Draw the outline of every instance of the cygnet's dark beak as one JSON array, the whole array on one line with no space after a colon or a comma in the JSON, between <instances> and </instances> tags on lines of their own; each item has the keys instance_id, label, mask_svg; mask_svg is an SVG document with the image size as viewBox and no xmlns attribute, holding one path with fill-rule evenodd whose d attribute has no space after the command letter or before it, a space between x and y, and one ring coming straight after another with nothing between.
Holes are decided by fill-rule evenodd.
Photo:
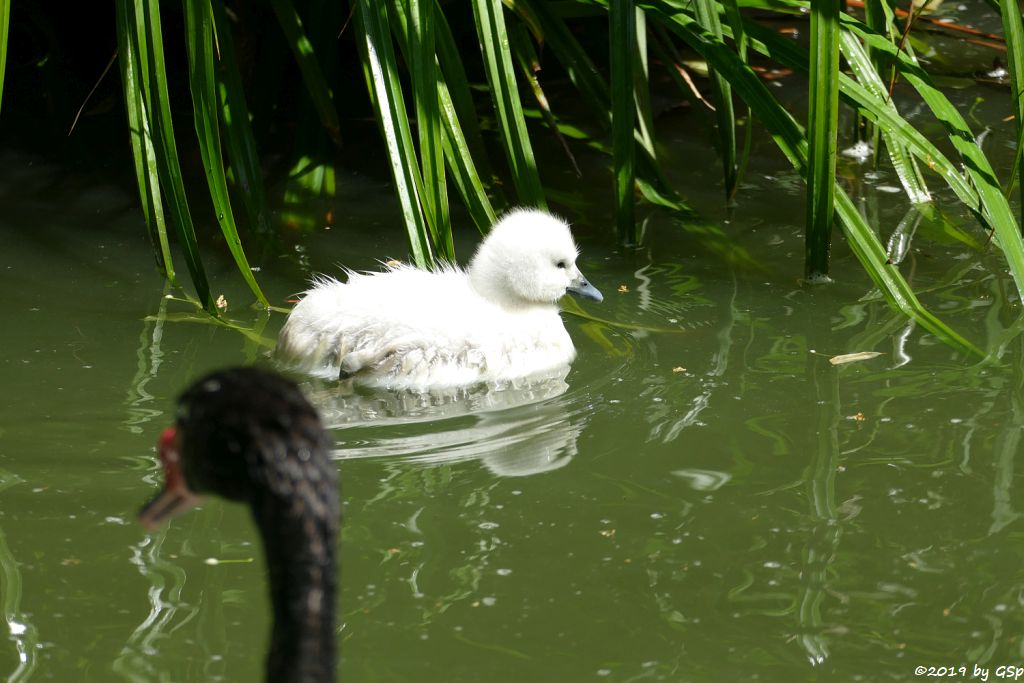
<instances>
[{"instance_id":1,"label":"cygnet's dark beak","mask_svg":"<svg viewBox=\"0 0 1024 683\"><path fill-rule=\"evenodd\" d=\"M603 301L603 296L600 291L591 284L587 280L581 273L569 286L566 291L579 297L601 302Z\"/></svg>"}]
</instances>

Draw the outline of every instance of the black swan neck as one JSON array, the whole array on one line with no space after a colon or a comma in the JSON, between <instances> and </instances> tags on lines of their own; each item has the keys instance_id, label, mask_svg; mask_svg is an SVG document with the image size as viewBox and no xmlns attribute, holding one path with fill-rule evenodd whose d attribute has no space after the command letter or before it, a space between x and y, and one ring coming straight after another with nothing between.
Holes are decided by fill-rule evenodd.
<instances>
[{"instance_id":1,"label":"black swan neck","mask_svg":"<svg viewBox=\"0 0 1024 683\"><path fill-rule=\"evenodd\" d=\"M337 573L335 553L338 522L337 510L324 509L307 499L285 499L271 494L253 503L253 514L263 537L274 619L266 667L267 680L276 683L324 683L335 680L335 608Z\"/></svg>"}]
</instances>

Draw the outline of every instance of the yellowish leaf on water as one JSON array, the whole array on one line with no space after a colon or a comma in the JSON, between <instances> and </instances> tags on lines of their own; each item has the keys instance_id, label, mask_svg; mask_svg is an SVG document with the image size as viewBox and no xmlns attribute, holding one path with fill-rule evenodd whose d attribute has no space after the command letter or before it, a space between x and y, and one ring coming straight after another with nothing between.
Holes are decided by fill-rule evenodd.
<instances>
[{"instance_id":1,"label":"yellowish leaf on water","mask_svg":"<svg viewBox=\"0 0 1024 683\"><path fill-rule=\"evenodd\" d=\"M855 352L857 353L844 354L831 357L828 361L833 365L839 365L866 360L882 355L880 352Z\"/></svg>"}]
</instances>

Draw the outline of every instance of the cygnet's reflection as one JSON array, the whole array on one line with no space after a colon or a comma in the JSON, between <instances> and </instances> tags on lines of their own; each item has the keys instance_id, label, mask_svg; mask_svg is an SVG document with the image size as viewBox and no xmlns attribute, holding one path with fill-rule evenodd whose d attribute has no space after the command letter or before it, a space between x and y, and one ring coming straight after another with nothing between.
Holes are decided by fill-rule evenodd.
<instances>
[{"instance_id":1,"label":"cygnet's reflection","mask_svg":"<svg viewBox=\"0 0 1024 683\"><path fill-rule=\"evenodd\" d=\"M390 457L405 461L435 464L478 459L497 476L523 476L555 470L566 465L577 452L576 443L585 423L583 406L574 406L565 378L567 370L559 376L525 386L497 388L481 386L452 393L417 393L359 388L345 383L311 382L304 387L310 399L320 412L324 423L334 434L339 445L332 453L338 459Z\"/></svg>"}]
</instances>

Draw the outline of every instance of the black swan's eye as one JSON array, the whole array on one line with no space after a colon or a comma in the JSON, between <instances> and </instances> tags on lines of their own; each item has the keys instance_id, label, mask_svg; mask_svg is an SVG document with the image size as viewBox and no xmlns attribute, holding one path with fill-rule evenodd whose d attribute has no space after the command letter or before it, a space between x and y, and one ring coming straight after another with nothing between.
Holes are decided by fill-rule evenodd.
<instances>
[{"instance_id":1,"label":"black swan's eye","mask_svg":"<svg viewBox=\"0 0 1024 683\"><path fill-rule=\"evenodd\" d=\"M564 269L568 266L565 260L561 260L556 262L556 267L560 269Z\"/></svg>"}]
</instances>

